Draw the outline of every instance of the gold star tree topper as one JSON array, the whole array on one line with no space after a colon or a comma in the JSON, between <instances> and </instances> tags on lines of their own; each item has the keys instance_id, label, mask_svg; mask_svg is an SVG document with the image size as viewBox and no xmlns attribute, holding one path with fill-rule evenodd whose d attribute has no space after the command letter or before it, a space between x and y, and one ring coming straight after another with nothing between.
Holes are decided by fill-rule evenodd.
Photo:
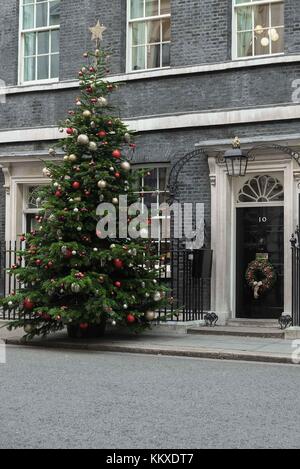
<instances>
[{"instance_id":1,"label":"gold star tree topper","mask_svg":"<svg viewBox=\"0 0 300 469\"><path fill-rule=\"evenodd\" d=\"M98 42L103 40L103 33L108 29L102 24L101 26L99 19L96 25L96 26L89 28L92 34L92 41L94 40Z\"/></svg>"}]
</instances>

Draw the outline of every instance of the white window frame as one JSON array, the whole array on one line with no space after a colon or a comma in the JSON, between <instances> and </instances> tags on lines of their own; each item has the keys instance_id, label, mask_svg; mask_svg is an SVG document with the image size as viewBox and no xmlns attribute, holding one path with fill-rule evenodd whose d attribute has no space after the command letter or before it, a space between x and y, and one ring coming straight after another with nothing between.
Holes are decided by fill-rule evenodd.
<instances>
[{"instance_id":1,"label":"white window frame","mask_svg":"<svg viewBox=\"0 0 300 469\"><path fill-rule=\"evenodd\" d=\"M232 0L232 60L239 61L243 61L259 59L278 56L283 56L284 52L275 53L271 53L269 47L269 53L261 55L254 55L242 57L239 57L237 51L238 51L237 30L237 12L238 8L250 6L269 4L270 5L278 3L283 3L285 6L285 0L259 0L261 1L253 0L255 1L244 0L244 2L236 5L236 0ZM285 32L285 23L281 26ZM252 40L254 41L254 30ZM254 16L254 8L252 14ZM254 25L254 18L253 23Z\"/></svg>"},{"instance_id":2,"label":"white window frame","mask_svg":"<svg viewBox=\"0 0 300 469\"><path fill-rule=\"evenodd\" d=\"M20 0L19 7L19 46L18 69L18 85L24 85L47 84L55 83L59 82L59 77L53 78L44 79L27 81L24 80L24 37L25 33L29 33L48 32L58 30L60 31L60 24L56 25L49 25L49 26L26 29L23 29L23 10L24 0ZM51 51L48 55L49 59L49 72L51 68ZM48 14L49 16L50 1L51 0L47 0L48 6ZM36 8L34 8L34 25L35 23ZM35 67L36 66L35 74L37 77L37 59ZM50 51L51 49L51 38L50 40ZM36 57L38 56L36 48ZM60 50L57 55L60 56Z\"/></svg>"},{"instance_id":3,"label":"white window frame","mask_svg":"<svg viewBox=\"0 0 300 469\"><path fill-rule=\"evenodd\" d=\"M39 208L38 207L34 208L29 208L30 192L30 188L40 189L48 185L44 183L35 184L37 183L25 183L27 184L23 184L23 204L22 217L22 229L23 233L27 233L27 227L28 215L38 215L42 208L43 207Z\"/></svg>"},{"instance_id":4,"label":"white window frame","mask_svg":"<svg viewBox=\"0 0 300 469\"><path fill-rule=\"evenodd\" d=\"M131 0L127 0L127 39L126 44L127 42L126 61L126 73L136 73L154 70L160 70L169 69L170 65L166 66L162 66L153 68L148 68L137 70L132 70L132 24L139 22L145 22L155 20L171 19L171 13L167 14L160 15L154 16L146 16L145 11L145 2L144 5L144 17L131 19ZM145 49L145 64L147 64L147 46ZM159 44L161 45L163 44L170 43L171 45L171 40ZM159 0L159 12L160 10L160 4L161 0ZM162 53L161 55L161 64L162 62Z\"/></svg>"}]
</instances>

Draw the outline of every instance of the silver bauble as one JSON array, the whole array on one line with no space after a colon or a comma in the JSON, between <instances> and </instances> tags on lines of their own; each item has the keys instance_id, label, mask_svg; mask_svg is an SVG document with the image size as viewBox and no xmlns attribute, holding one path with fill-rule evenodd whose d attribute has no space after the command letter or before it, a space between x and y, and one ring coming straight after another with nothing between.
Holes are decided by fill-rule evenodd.
<instances>
[{"instance_id":1,"label":"silver bauble","mask_svg":"<svg viewBox=\"0 0 300 469\"><path fill-rule=\"evenodd\" d=\"M127 133L124 135L124 139L126 143L130 143L131 139L131 137L129 133Z\"/></svg>"},{"instance_id":2,"label":"silver bauble","mask_svg":"<svg viewBox=\"0 0 300 469\"><path fill-rule=\"evenodd\" d=\"M69 161L74 162L78 161L77 160L77 156L75 154L71 154L69 157Z\"/></svg>"},{"instance_id":3,"label":"silver bauble","mask_svg":"<svg viewBox=\"0 0 300 469\"><path fill-rule=\"evenodd\" d=\"M73 293L79 293L81 290L81 288L79 284L75 283L74 282L71 286L71 289Z\"/></svg>"},{"instance_id":4,"label":"silver bauble","mask_svg":"<svg viewBox=\"0 0 300 469\"><path fill-rule=\"evenodd\" d=\"M90 141L89 142L89 138L88 136L84 134L80 134L77 139L77 142L82 145L89 145Z\"/></svg>"},{"instance_id":5,"label":"silver bauble","mask_svg":"<svg viewBox=\"0 0 300 469\"><path fill-rule=\"evenodd\" d=\"M119 201L118 198L114 198L113 197L112 202L114 205L118 205Z\"/></svg>"}]
</instances>

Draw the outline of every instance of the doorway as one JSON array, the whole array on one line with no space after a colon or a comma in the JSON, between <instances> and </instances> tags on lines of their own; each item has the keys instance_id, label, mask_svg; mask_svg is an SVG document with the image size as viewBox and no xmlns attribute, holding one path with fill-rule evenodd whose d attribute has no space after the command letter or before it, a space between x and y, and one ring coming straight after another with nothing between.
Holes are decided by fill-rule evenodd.
<instances>
[{"instance_id":1,"label":"doorway","mask_svg":"<svg viewBox=\"0 0 300 469\"><path fill-rule=\"evenodd\" d=\"M271 176L264 175L248 180L239 193L236 211L236 318L278 319L284 310L284 196L283 187L279 180ZM248 285L245 275L249 264L257 259L265 259L271 264L276 274L276 282L270 289L255 296L254 288Z\"/></svg>"}]
</instances>

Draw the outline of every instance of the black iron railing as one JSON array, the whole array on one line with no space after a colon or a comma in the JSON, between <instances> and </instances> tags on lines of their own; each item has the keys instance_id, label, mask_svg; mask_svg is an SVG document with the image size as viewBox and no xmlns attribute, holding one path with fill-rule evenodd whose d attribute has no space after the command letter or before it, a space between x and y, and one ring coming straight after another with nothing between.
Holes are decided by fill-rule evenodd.
<instances>
[{"instance_id":1,"label":"black iron railing","mask_svg":"<svg viewBox=\"0 0 300 469\"><path fill-rule=\"evenodd\" d=\"M299 226L295 233L292 237L291 241L292 251L292 317L294 326L300 326L300 231Z\"/></svg>"},{"instance_id":2,"label":"black iron railing","mask_svg":"<svg viewBox=\"0 0 300 469\"><path fill-rule=\"evenodd\" d=\"M160 259L160 283L165 285L169 290L168 296L169 298L168 305L163 309L159 310L158 319L167 315L168 319L174 321L191 321L203 319L205 313L210 311L210 272L211 268L207 263L206 258L210 258L211 250L198 250L192 251L186 249L180 240L176 240L169 243L160 243L160 248L162 252Z\"/></svg>"},{"instance_id":3,"label":"black iron railing","mask_svg":"<svg viewBox=\"0 0 300 469\"><path fill-rule=\"evenodd\" d=\"M185 321L191 321L203 319L206 312L210 311L210 259L211 251L207 250L197 250L195 251L187 250L181 240L174 240L170 241L162 242L157 243L157 250L159 258L157 265L159 272L159 283L164 285L168 288L167 299L167 306L157 312L157 320L167 317L168 320L180 322ZM17 279L13 276L8 275L7 269L19 261L17 252L20 248L19 244L15 241L0 242L0 298L9 295L16 291L19 287ZM8 309L0 308L0 319L9 320L13 320L18 319L19 314L17 309Z\"/></svg>"}]
</instances>

